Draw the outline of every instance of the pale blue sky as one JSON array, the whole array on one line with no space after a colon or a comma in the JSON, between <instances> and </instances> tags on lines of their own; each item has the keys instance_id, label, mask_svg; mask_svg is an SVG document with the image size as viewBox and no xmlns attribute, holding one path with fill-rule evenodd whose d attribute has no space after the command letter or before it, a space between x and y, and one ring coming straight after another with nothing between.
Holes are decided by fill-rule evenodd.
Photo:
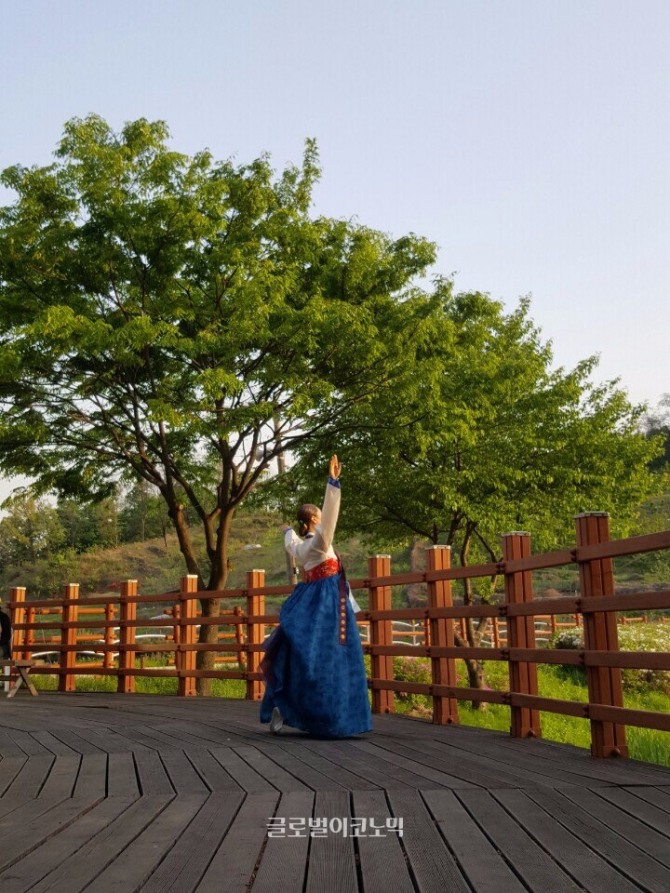
<instances>
[{"instance_id":1,"label":"pale blue sky","mask_svg":"<svg viewBox=\"0 0 670 893\"><path fill-rule=\"evenodd\" d=\"M632 400L655 404L670 388L670 64L670 2L663 0L247 0L0 0L0 165L49 163L66 119L95 111L116 127L141 116L168 121L176 149L190 153L208 146L216 157L247 161L268 150L277 168L300 160L304 137L317 137L324 174L315 194L315 211L350 218L397 235L413 230L439 243L438 273L455 273L457 288L486 291L512 309L521 295L532 294L532 316L553 344L557 364L568 366L595 352L601 355L597 381L620 377Z\"/></svg>"}]
</instances>

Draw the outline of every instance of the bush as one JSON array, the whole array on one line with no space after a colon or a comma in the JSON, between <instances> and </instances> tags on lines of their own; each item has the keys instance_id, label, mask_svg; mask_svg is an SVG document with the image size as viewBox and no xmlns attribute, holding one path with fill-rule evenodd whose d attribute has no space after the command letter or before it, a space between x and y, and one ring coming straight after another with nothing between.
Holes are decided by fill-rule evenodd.
<instances>
[{"instance_id":1,"label":"bush","mask_svg":"<svg viewBox=\"0 0 670 893\"><path fill-rule=\"evenodd\" d=\"M432 683L431 668L431 662L429 658L403 656L394 658L393 663L395 680L424 684L428 685ZM430 697L424 695L409 693L396 693L396 696L401 703L406 706L407 710L418 715L427 716L432 714Z\"/></svg>"},{"instance_id":2,"label":"bush","mask_svg":"<svg viewBox=\"0 0 670 893\"><path fill-rule=\"evenodd\" d=\"M619 626L619 648L626 651L653 652L670 652L670 624L655 622L631 625ZM637 670L622 670L624 684L638 690L648 688L654 691L670 692L670 670L655 670L637 669Z\"/></svg>"},{"instance_id":3,"label":"bush","mask_svg":"<svg viewBox=\"0 0 670 893\"><path fill-rule=\"evenodd\" d=\"M619 649L623 651L640 652L670 652L670 624L659 622L651 622L632 625L618 625ZM622 683L628 688L638 690L650 689L654 691L670 692L670 670L631 669L622 669ZM563 630L552 637L550 641L551 646L558 649L583 650L584 646L583 629L579 627ZM574 676L577 669L579 675L586 675L582 668L562 667L562 675Z\"/></svg>"},{"instance_id":4,"label":"bush","mask_svg":"<svg viewBox=\"0 0 670 893\"><path fill-rule=\"evenodd\" d=\"M576 628L562 630L551 637L549 641L550 646L558 649L573 650L580 650L584 649L583 631L581 627L574 627Z\"/></svg>"}]
</instances>

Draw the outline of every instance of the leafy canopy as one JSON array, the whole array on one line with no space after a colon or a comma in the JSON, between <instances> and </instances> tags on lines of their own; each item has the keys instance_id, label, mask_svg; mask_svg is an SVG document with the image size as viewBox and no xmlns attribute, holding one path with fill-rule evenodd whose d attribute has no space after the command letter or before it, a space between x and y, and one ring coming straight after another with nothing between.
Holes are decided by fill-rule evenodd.
<instances>
[{"instance_id":1,"label":"leafy canopy","mask_svg":"<svg viewBox=\"0 0 670 893\"><path fill-rule=\"evenodd\" d=\"M13 567L22 563L33 563L58 551L65 544L66 534L56 510L44 500L38 500L25 491L19 491L3 503L3 516L0 520L0 568Z\"/></svg>"},{"instance_id":2,"label":"leafy canopy","mask_svg":"<svg viewBox=\"0 0 670 893\"><path fill-rule=\"evenodd\" d=\"M454 546L459 561L466 563L472 547L484 561L500 558L499 535L510 530L531 531L535 548L551 548L573 537L573 514L589 510L610 510L620 532L633 520L643 498L659 483L646 469L659 444L640 433L641 407L632 406L615 382L597 386L590 382L596 359L583 360L574 370L553 369L551 348L529 317L529 302L523 299L512 313L506 314L499 303L480 293L455 294L450 280L437 281L430 311L423 320L414 368L397 381L392 403L382 394L363 404L352 406L340 422L340 450L345 464L344 485L351 496L344 500L343 529L369 532L382 544L406 542L410 536ZM313 442L300 446L306 469L317 467L319 446ZM302 484L315 486L307 471L303 471Z\"/></svg>"},{"instance_id":3,"label":"leafy canopy","mask_svg":"<svg viewBox=\"0 0 670 893\"><path fill-rule=\"evenodd\" d=\"M434 245L412 234L398 239L350 222L309 216L311 193L319 174L316 145L307 140L301 167L289 166L277 177L265 156L243 165L216 161L207 150L189 157L171 149L166 124L139 119L116 133L100 117L69 121L52 165L45 167L13 167L2 172L1 182L16 193L16 202L0 210L0 471L34 478L38 489L78 498L104 498L122 476L145 481L159 489L176 529L189 572L201 574L212 589L225 583L226 545L232 516L275 459L326 427L333 429L342 413L389 385L408 356L413 315L422 301L410 284L434 259ZM196 555L184 516L188 505L205 531L206 556Z\"/></svg>"}]
</instances>

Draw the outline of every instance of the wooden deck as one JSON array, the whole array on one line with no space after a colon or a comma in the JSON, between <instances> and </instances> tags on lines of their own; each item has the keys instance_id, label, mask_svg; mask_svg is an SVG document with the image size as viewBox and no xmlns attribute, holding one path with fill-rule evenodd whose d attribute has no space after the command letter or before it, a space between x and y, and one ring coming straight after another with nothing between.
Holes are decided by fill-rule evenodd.
<instances>
[{"instance_id":1,"label":"wooden deck","mask_svg":"<svg viewBox=\"0 0 670 893\"><path fill-rule=\"evenodd\" d=\"M0 890L4 893L171 891L175 893L303 893L403 893L413 891L500 893L584 891L599 893L670 890L670 770L630 761L595 761L576 748L459 727L440 727L403 717L376 716L374 732L360 738L339 741L315 740L287 729L275 737L258 723L258 705L252 702L123 695L42 694L37 698L0 699ZM269 817L306 820L311 817L376 819L383 830L388 817L403 818L403 836L385 830L377 837L328 832L325 836L268 836Z\"/></svg>"}]
</instances>

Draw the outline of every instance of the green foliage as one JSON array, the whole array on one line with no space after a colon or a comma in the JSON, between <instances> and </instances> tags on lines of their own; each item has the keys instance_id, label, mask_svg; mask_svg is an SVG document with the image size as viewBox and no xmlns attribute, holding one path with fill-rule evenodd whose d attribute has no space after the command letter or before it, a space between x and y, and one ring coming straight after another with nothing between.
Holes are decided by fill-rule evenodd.
<instances>
[{"instance_id":1,"label":"green foliage","mask_svg":"<svg viewBox=\"0 0 670 893\"><path fill-rule=\"evenodd\" d=\"M510 314L504 314L501 305L482 294L453 294L450 282L438 282L430 312L426 312L415 336L423 343L416 366L395 390L392 403L383 393L351 409L351 427L339 432L347 484L357 496L345 503L343 523L351 529L371 530L388 545L413 535L455 546L459 561L499 558L498 536L507 530L530 530L536 549L552 548L573 538L572 517L578 512L594 509L611 511L619 532L627 532L641 502L660 483L645 466L660 446L639 432L640 407L632 406L613 383L595 387L589 381L596 361L587 359L570 372L551 369L552 353L529 318L527 300ZM301 448L314 458L312 443Z\"/></svg>"},{"instance_id":2,"label":"green foliage","mask_svg":"<svg viewBox=\"0 0 670 893\"><path fill-rule=\"evenodd\" d=\"M119 543L118 508L115 496L92 503L82 503L72 499L60 499L56 506L57 515L65 531L67 548L79 554L94 548L106 548L115 546Z\"/></svg>"},{"instance_id":3,"label":"green foliage","mask_svg":"<svg viewBox=\"0 0 670 893\"><path fill-rule=\"evenodd\" d=\"M68 582L79 582L82 594L101 593L117 590L120 582L127 579L138 579L141 595L175 591L184 572L183 560L175 533L169 532L166 536L130 543L120 543L119 547L95 548L80 554L71 549L51 553L33 562L0 565L0 592L6 592L12 586L26 586L29 599L58 597ZM245 584L247 571L258 567L265 568L267 585L282 585L286 583L286 567L280 516L274 513L249 511L245 508L237 515L229 545L230 568L228 580L228 588L242 588ZM355 538L338 542L338 552L342 555L349 578L366 577L369 546ZM204 551L204 540L194 532L194 546L198 552ZM363 608L367 605L366 591L355 595ZM283 598L268 599L267 603L278 610ZM394 555L394 566L399 567L402 556Z\"/></svg>"},{"instance_id":4,"label":"green foliage","mask_svg":"<svg viewBox=\"0 0 670 893\"><path fill-rule=\"evenodd\" d=\"M33 478L39 489L78 499L109 496L122 478L144 481L161 494L189 569L213 589L226 582L227 540L233 515L271 464L395 376L399 358L407 354L407 324L411 317L411 280L434 260L434 245L412 234L396 240L361 225L309 216L311 193L319 174L316 144L307 141L301 167L289 166L277 177L265 156L243 165L215 161L207 150L189 157L171 149L165 122L133 121L116 134L103 119L94 115L68 122L53 165L43 168L9 167L0 179L17 199L0 213L0 470ZM207 541L203 556L195 556L186 512L189 507Z\"/></svg>"},{"instance_id":5,"label":"green foliage","mask_svg":"<svg viewBox=\"0 0 670 893\"><path fill-rule=\"evenodd\" d=\"M4 591L13 586L25 586L30 599L60 597L66 583L79 582L81 594L104 593L117 590L120 582L129 579L139 579L143 594L172 591L178 587L180 578L183 574L183 560L174 534L166 546L164 541L156 540L109 549L94 549L80 554L69 549L29 563L13 564L2 568L0 572L0 585Z\"/></svg>"},{"instance_id":6,"label":"green foliage","mask_svg":"<svg viewBox=\"0 0 670 893\"><path fill-rule=\"evenodd\" d=\"M644 422L644 429L647 437L656 437L662 440L664 450L650 461L650 468L655 471L667 474L670 469L670 394L665 394L661 400L656 410L645 417Z\"/></svg>"},{"instance_id":7,"label":"green foliage","mask_svg":"<svg viewBox=\"0 0 670 893\"><path fill-rule=\"evenodd\" d=\"M164 500L156 493L152 489L146 481L139 481L132 485L124 496L118 520L121 542L141 542L158 537L166 537L170 524Z\"/></svg>"},{"instance_id":8,"label":"green foliage","mask_svg":"<svg viewBox=\"0 0 670 893\"><path fill-rule=\"evenodd\" d=\"M618 632L619 646L620 650L639 652L670 652L670 623L649 622L620 626ZM622 670L622 676L625 688L643 691L656 691L666 693L670 692L670 671L656 670L639 670Z\"/></svg>"},{"instance_id":9,"label":"green foliage","mask_svg":"<svg viewBox=\"0 0 670 893\"><path fill-rule=\"evenodd\" d=\"M4 502L3 507L6 513L0 521L0 566L6 567L26 562L33 563L58 551L65 542L66 532L55 509L45 501L36 499L28 493L20 492Z\"/></svg>"},{"instance_id":10,"label":"green foliage","mask_svg":"<svg viewBox=\"0 0 670 893\"><path fill-rule=\"evenodd\" d=\"M549 646L559 649L570 650L579 650L584 648L583 627L575 627L570 629L562 629L549 639Z\"/></svg>"},{"instance_id":11,"label":"green foliage","mask_svg":"<svg viewBox=\"0 0 670 893\"><path fill-rule=\"evenodd\" d=\"M135 682L137 694L166 695L176 695L178 688L178 679L171 677L163 678L159 676L145 677L138 676ZM112 693L117 691L117 678L112 675L103 675L87 674L76 676L76 690L82 692L108 692ZM224 698L243 699L246 693L246 684L243 680L231 679L213 679L211 696ZM53 675L41 674L33 674L31 678L37 689L44 691L57 691L58 681L57 673ZM147 668L153 668L164 666L164 661L148 659L144 662ZM238 669L231 666L230 669Z\"/></svg>"},{"instance_id":12,"label":"green foliage","mask_svg":"<svg viewBox=\"0 0 670 893\"><path fill-rule=\"evenodd\" d=\"M620 650L636 652L670 652L670 622L649 622L618 626L618 641ZM630 669L622 669L622 679L626 690L655 691L670 693L670 671L662 670ZM583 627L563 630L551 638L550 643L552 647L580 650L584 648L584 640ZM586 678L585 670L578 668L567 668L562 671L571 670L573 676L576 669L582 680Z\"/></svg>"},{"instance_id":13,"label":"green foliage","mask_svg":"<svg viewBox=\"0 0 670 893\"><path fill-rule=\"evenodd\" d=\"M596 360L588 358L571 371L552 368L552 352L529 317L529 303L524 299L510 315L490 297L478 293L454 294L451 281L438 280L431 301L417 305L412 336L418 348L410 367L393 382L392 394L381 389L352 407L336 428L325 426L322 440L303 443L297 449L303 460L290 482L306 498L315 488L325 444L336 443L344 464L343 485L354 497L343 500L341 530L366 533L385 549L407 544L409 537L452 545L454 563L468 564L500 560L499 535L510 530L527 530L532 534L534 552L559 547L574 542L573 515L594 508L612 513L615 535L626 535L636 523L640 503L663 486L662 478L649 472L646 464L660 451L660 441L639 431L642 407L633 406L613 382L598 386L590 383ZM476 595L486 601L492 596L490 579L463 585L466 602ZM468 626L470 644L477 644L477 630Z\"/></svg>"},{"instance_id":14,"label":"green foliage","mask_svg":"<svg viewBox=\"0 0 670 893\"><path fill-rule=\"evenodd\" d=\"M560 666L538 665L538 686L540 696L562 700L588 701L585 679L572 674L565 675ZM630 758L670 766L670 736L665 732L629 726L627 732ZM544 739L586 748L590 748L590 732L588 720L543 711L541 715L542 733ZM510 708L489 703L484 710L474 709L467 701L459 701L459 720L464 725L509 732L510 724ZM632 709L652 710L662 713L670 711L670 694L641 686L626 690L625 706ZM396 713L411 713L420 718L428 718L432 715L431 699L420 695L396 695ZM401 666L393 662L399 671L398 679L407 677L408 681L430 682L430 660L423 658L403 658L407 665ZM500 691L508 690L509 680L507 664L500 662L486 662L488 680L492 689ZM460 685L466 684L463 662L457 661L457 677ZM663 650L668 650L668 642L662 642Z\"/></svg>"},{"instance_id":15,"label":"green foliage","mask_svg":"<svg viewBox=\"0 0 670 893\"><path fill-rule=\"evenodd\" d=\"M409 656L393 657L394 678L399 681L403 681L428 685L432 683L431 663L429 659ZM428 716L433 712L429 704L429 700L426 696L407 692L409 693L398 693L396 697L402 706L402 712L410 712L420 716Z\"/></svg>"},{"instance_id":16,"label":"green foliage","mask_svg":"<svg viewBox=\"0 0 670 893\"><path fill-rule=\"evenodd\" d=\"M590 382L596 359L583 360L574 370L552 369L552 351L529 316L529 302L523 299L512 313L505 313L501 304L480 293L455 294L451 280L437 279L431 298L413 296L406 303L413 347L410 364L399 358L400 371L388 388L381 385L366 400L356 401L334 425L324 418L321 436L296 445L301 460L285 483L307 501L317 485L324 452L334 443L344 464L343 485L354 497L343 500L340 530L367 534L384 548L405 546L410 538L451 545L454 564L495 563L501 559L500 534L524 529L532 534L535 552L574 543L574 514L593 509L612 512L617 536L630 531L642 500L663 486L661 478L649 472L648 464L661 448L658 438L646 437L639 429L643 408L632 405L614 381L597 387ZM493 600L496 575L459 583L465 604ZM484 623L466 620L464 637L473 648L480 644ZM484 678L479 662L467 659L471 687L481 685ZM286 491L274 495L281 503Z\"/></svg>"}]
</instances>

